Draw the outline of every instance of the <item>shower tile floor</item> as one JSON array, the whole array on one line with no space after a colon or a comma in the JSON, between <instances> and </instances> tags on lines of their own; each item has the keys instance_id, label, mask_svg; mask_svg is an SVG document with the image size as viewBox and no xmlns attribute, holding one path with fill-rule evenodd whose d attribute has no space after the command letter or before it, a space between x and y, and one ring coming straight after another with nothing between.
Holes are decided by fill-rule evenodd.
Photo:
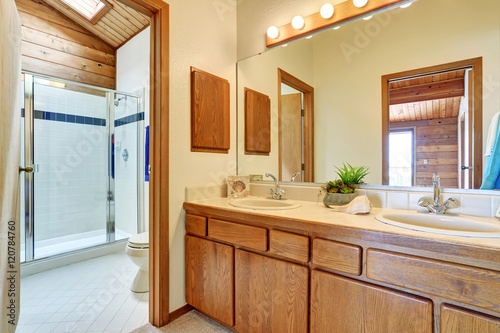
<instances>
[{"instance_id":1,"label":"shower tile floor","mask_svg":"<svg viewBox=\"0 0 500 333\"><path fill-rule=\"evenodd\" d=\"M61 267L21 278L21 308L18 326L16 333L55 332L129 332L148 322L148 305L149 293L132 293L129 288L135 275L137 268L131 261L124 252L120 252Z\"/></svg>"}]
</instances>

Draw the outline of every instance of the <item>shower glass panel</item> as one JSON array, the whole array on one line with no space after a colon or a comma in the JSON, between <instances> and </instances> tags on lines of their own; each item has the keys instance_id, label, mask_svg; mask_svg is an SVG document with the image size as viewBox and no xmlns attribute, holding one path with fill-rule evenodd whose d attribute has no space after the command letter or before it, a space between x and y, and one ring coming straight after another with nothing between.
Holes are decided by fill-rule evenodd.
<instances>
[{"instance_id":1,"label":"shower glass panel","mask_svg":"<svg viewBox=\"0 0 500 333\"><path fill-rule=\"evenodd\" d=\"M21 143L20 166L25 166L25 136L24 120L25 108L25 98L24 100L25 92L25 76L23 73L21 76L20 88L19 91L21 92L19 97L21 109L21 118L20 116L21 124L21 136L20 140ZM21 251L20 255L21 257L20 262L24 262L26 257L25 248L25 223L20 222L20 228L21 226L20 235L20 247ZM20 187L20 221L24 221L25 205L25 186L23 186L23 182L20 182L21 186ZM20 177L24 176L22 173Z\"/></svg>"},{"instance_id":2,"label":"shower glass panel","mask_svg":"<svg viewBox=\"0 0 500 333\"><path fill-rule=\"evenodd\" d=\"M139 112L140 100L136 95L118 94L114 91L54 79L39 77L24 72L21 79L23 93L21 98L22 146L20 165L33 166L35 173L22 173L21 192L21 214L23 221L21 231L21 255L23 263L123 239L138 233L141 219L142 205L141 187L143 176L140 172L143 161L143 126L144 112Z\"/></svg>"},{"instance_id":3,"label":"shower glass panel","mask_svg":"<svg viewBox=\"0 0 500 333\"><path fill-rule=\"evenodd\" d=\"M106 116L106 92L42 79L34 78L34 163L39 167L34 177L34 259L41 258L107 242L106 241L108 160Z\"/></svg>"},{"instance_id":4,"label":"shower glass panel","mask_svg":"<svg viewBox=\"0 0 500 333\"><path fill-rule=\"evenodd\" d=\"M114 110L114 173L112 176L114 182L115 192L115 240L127 238L131 235L137 233L140 223L139 205L135 204L138 200L139 190L139 184L138 179L144 179L138 175L140 169L141 153L141 147L137 138L143 135L139 133L143 127L144 113L139 111L139 99L131 96L115 93L113 102Z\"/></svg>"}]
</instances>

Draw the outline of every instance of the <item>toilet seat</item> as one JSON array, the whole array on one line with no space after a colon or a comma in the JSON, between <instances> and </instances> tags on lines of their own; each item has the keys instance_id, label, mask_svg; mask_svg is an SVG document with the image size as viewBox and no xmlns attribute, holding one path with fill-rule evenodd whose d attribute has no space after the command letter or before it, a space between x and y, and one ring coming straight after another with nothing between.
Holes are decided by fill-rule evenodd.
<instances>
[{"instance_id":1,"label":"toilet seat","mask_svg":"<svg viewBox=\"0 0 500 333\"><path fill-rule=\"evenodd\" d=\"M149 232L146 232L131 236L128 241L128 245L130 248L139 249L149 249Z\"/></svg>"}]
</instances>

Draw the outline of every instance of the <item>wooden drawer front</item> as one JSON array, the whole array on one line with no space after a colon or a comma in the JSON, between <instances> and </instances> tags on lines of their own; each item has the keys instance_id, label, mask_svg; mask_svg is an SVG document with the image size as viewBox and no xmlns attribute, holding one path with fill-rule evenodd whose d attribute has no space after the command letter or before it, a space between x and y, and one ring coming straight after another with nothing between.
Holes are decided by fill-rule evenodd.
<instances>
[{"instance_id":1,"label":"wooden drawer front","mask_svg":"<svg viewBox=\"0 0 500 333\"><path fill-rule=\"evenodd\" d=\"M204 237L207 236L207 218L205 217L190 214L186 214L185 220L185 224L186 232L192 234Z\"/></svg>"},{"instance_id":2,"label":"wooden drawer front","mask_svg":"<svg viewBox=\"0 0 500 333\"><path fill-rule=\"evenodd\" d=\"M444 333L467 332L472 333L500 333L500 318L497 318L484 315L464 309L459 308L445 304L441 305L441 332Z\"/></svg>"},{"instance_id":3,"label":"wooden drawer front","mask_svg":"<svg viewBox=\"0 0 500 333\"><path fill-rule=\"evenodd\" d=\"M234 325L234 247L218 243L204 239L187 235L185 239L185 290L186 302L195 308L230 326Z\"/></svg>"},{"instance_id":4,"label":"wooden drawer front","mask_svg":"<svg viewBox=\"0 0 500 333\"><path fill-rule=\"evenodd\" d=\"M367 277L374 280L431 294L453 300L500 312L500 272L423 258L377 250L370 248L367 252Z\"/></svg>"},{"instance_id":5,"label":"wooden drawer front","mask_svg":"<svg viewBox=\"0 0 500 333\"><path fill-rule=\"evenodd\" d=\"M310 333L337 332L366 332L389 333L432 333L433 327L433 306L430 300L391 290L366 283L320 271L313 270L311 274L310 327Z\"/></svg>"},{"instance_id":6,"label":"wooden drawer front","mask_svg":"<svg viewBox=\"0 0 500 333\"><path fill-rule=\"evenodd\" d=\"M269 235L269 241L270 243L269 248L270 252L281 256L300 261L305 262L309 262L309 237L304 236L286 232L275 230L270 230Z\"/></svg>"},{"instance_id":7,"label":"wooden drawer front","mask_svg":"<svg viewBox=\"0 0 500 333\"><path fill-rule=\"evenodd\" d=\"M209 219L208 224L208 236L220 240L263 251L267 251L267 229L244 225L213 219Z\"/></svg>"},{"instance_id":8,"label":"wooden drawer front","mask_svg":"<svg viewBox=\"0 0 500 333\"><path fill-rule=\"evenodd\" d=\"M313 239L313 263L316 265L342 272L352 274L357 276L361 275L361 269L362 249L361 247L348 244L321 239Z\"/></svg>"}]
</instances>

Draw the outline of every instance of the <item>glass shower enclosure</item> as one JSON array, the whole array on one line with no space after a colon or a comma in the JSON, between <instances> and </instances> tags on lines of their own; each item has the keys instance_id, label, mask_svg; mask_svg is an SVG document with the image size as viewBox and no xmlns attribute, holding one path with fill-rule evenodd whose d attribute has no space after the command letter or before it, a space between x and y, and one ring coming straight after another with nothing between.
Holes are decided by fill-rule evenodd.
<instances>
[{"instance_id":1,"label":"glass shower enclosure","mask_svg":"<svg viewBox=\"0 0 500 333\"><path fill-rule=\"evenodd\" d=\"M112 242L126 238L140 231L142 216L141 186L143 178L143 151L142 147L144 113L141 109L141 100L137 96L75 83L23 73L21 84L22 157L21 166L33 166L33 173L21 173L21 206L22 226L21 261L26 262Z\"/></svg>"}]
</instances>

